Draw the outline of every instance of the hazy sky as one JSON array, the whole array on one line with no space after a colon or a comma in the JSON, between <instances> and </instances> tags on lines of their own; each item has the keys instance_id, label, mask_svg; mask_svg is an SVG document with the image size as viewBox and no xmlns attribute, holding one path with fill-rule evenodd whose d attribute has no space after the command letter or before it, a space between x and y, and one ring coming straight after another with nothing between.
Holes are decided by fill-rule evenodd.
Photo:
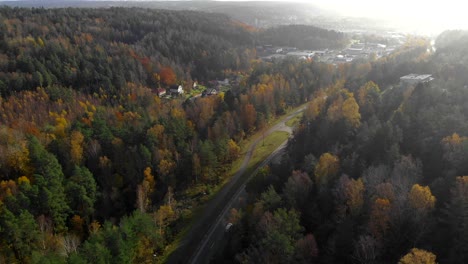
<instances>
[{"instance_id":1,"label":"hazy sky","mask_svg":"<svg viewBox=\"0 0 468 264\"><path fill-rule=\"evenodd\" d=\"M326 1L316 1L316 3L351 15L380 17L404 24L406 23L413 27L438 30L446 28L468 28L467 9L468 3L462 0L428 0L424 1L420 0L390 0L384 1L374 0L354 0L350 1L332 0Z\"/></svg>"},{"instance_id":2,"label":"hazy sky","mask_svg":"<svg viewBox=\"0 0 468 264\"><path fill-rule=\"evenodd\" d=\"M407 24L413 28L418 29L424 29L427 31L436 31L449 28L449 29L460 28L468 29L468 3L463 0L369 0L315 0L305 1L297 0L295 1L281 1L284 2L306 2L337 11L348 16L362 16L389 19L396 23L403 24Z\"/></svg>"}]
</instances>

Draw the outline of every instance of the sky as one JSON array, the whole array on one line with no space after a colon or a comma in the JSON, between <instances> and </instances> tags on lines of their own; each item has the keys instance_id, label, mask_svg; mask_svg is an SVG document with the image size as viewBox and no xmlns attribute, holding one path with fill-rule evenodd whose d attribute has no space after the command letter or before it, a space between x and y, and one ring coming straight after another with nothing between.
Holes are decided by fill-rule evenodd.
<instances>
[{"instance_id":1,"label":"sky","mask_svg":"<svg viewBox=\"0 0 468 264\"><path fill-rule=\"evenodd\" d=\"M445 29L468 29L468 2L461 0L367 0L317 0L303 1L299 0L291 1L283 1L281 2L305 2L338 12L344 15L349 16L380 18L390 20L394 23L400 25L407 25L416 29L423 29L427 31L439 31ZM237 2L243 0L233 0Z\"/></svg>"},{"instance_id":2,"label":"sky","mask_svg":"<svg viewBox=\"0 0 468 264\"><path fill-rule=\"evenodd\" d=\"M256 1L274 1L291 3L298 2L309 3L322 8L326 10L330 10L345 16L377 18L390 22L390 25L400 29L405 29L410 32L421 33L437 34L446 29L464 29L468 30L468 1L460 0L289 0L253 0ZM166 0L119 0L122 1L168 1ZM216 1L252 1L250 0L213 0ZM204 1L202 0L193 0L196 1Z\"/></svg>"}]
</instances>

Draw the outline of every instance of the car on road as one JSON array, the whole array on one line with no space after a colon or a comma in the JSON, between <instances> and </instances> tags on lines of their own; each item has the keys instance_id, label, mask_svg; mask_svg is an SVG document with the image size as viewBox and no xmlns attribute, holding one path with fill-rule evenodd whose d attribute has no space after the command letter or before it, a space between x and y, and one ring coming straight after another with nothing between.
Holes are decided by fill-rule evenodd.
<instances>
[{"instance_id":1,"label":"car on road","mask_svg":"<svg viewBox=\"0 0 468 264\"><path fill-rule=\"evenodd\" d=\"M228 223L225 228L225 232L228 232L233 225L232 223Z\"/></svg>"}]
</instances>

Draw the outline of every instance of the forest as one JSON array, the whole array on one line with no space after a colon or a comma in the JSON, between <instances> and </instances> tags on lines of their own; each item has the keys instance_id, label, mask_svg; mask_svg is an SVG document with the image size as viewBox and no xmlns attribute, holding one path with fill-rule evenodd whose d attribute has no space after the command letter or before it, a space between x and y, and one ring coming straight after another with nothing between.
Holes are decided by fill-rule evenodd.
<instances>
[{"instance_id":1,"label":"forest","mask_svg":"<svg viewBox=\"0 0 468 264\"><path fill-rule=\"evenodd\" d=\"M338 67L338 78L332 85L317 86L310 99L301 121L288 145L288 150L281 163L264 167L248 184L249 198L247 207L231 210L230 221L234 224L227 235L228 244L213 262L219 263L468 263L468 125L468 81L466 76L468 31L446 31L436 38L434 50L426 39L407 39L414 45L404 47L390 56L368 63L344 65ZM407 86L399 82L399 77L409 73L432 74L434 81Z\"/></svg>"},{"instance_id":2,"label":"forest","mask_svg":"<svg viewBox=\"0 0 468 264\"><path fill-rule=\"evenodd\" d=\"M259 41L263 44L269 44L274 43L279 46L294 47L305 50L309 49L336 49L344 47L347 42L347 38L345 34L336 32L331 30L327 30L312 26L300 25L284 25L275 27L268 28L259 32Z\"/></svg>"},{"instance_id":3,"label":"forest","mask_svg":"<svg viewBox=\"0 0 468 264\"><path fill-rule=\"evenodd\" d=\"M135 8L80 9L76 8L32 9L1 7L0 16L0 263L146 263L163 262L165 252L193 215L192 208L204 203L204 193L211 193L222 182L233 161L239 157L242 142L293 107L308 104L281 163L263 167L247 186L249 197L247 206L231 212L232 227L226 235L227 245L212 262L223 263L468 263L468 92L467 59L468 31L448 31L441 34L432 46L428 39L409 36L404 45L389 56L374 60L335 65L290 59L272 63L256 60L256 44L295 45L315 49L345 45L346 35L301 25L260 30L218 14L188 11L170 11ZM239 75L241 81L225 92L192 100L159 98L154 89L180 83L189 90L194 81L201 83ZM399 84L399 78L409 73L432 74L434 80L429 83L410 86ZM294 44L282 43L285 38L291 39Z\"/></svg>"},{"instance_id":4,"label":"forest","mask_svg":"<svg viewBox=\"0 0 468 264\"><path fill-rule=\"evenodd\" d=\"M266 64L256 59L255 45L260 39L259 31L222 15L188 11L169 11L135 8L82 9L75 8L33 9L0 7L0 263L147 263L162 262L167 248L192 217L192 208L204 203L203 194L212 192L223 180L233 161L240 157L240 144L276 117L303 103L319 88L333 85L340 74L332 66L311 61L303 62L289 59L277 64ZM188 91L195 81L200 83L238 75L242 79L228 91L212 96L188 100L181 97L168 100L157 96L155 89L181 83ZM329 31L330 46L343 38L341 34Z\"/></svg>"}]
</instances>

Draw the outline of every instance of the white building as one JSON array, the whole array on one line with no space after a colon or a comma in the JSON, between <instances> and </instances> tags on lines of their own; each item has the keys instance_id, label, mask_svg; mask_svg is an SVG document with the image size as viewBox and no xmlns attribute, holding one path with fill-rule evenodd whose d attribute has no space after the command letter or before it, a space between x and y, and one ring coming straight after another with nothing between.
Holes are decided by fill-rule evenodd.
<instances>
[{"instance_id":1,"label":"white building","mask_svg":"<svg viewBox=\"0 0 468 264\"><path fill-rule=\"evenodd\" d=\"M430 74L410 74L400 77L400 80L401 84L408 85L414 85L420 83L427 83L433 80L432 75Z\"/></svg>"},{"instance_id":2,"label":"white building","mask_svg":"<svg viewBox=\"0 0 468 264\"><path fill-rule=\"evenodd\" d=\"M182 85L172 85L170 88L170 92L171 94L175 94L179 95L184 93L184 91Z\"/></svg>"},{"instance_id":3,"label":"white building","mask_svg":"<svg viewBox=\"0 0 468 264\"><path fill-rule=\"evenodd\" d=\"M296 51L292 52L289 52L285 55L302 59L306 59L311 58L315 55L314 54L313 52L305 51Z\"/></svg>"}]
</instances>

